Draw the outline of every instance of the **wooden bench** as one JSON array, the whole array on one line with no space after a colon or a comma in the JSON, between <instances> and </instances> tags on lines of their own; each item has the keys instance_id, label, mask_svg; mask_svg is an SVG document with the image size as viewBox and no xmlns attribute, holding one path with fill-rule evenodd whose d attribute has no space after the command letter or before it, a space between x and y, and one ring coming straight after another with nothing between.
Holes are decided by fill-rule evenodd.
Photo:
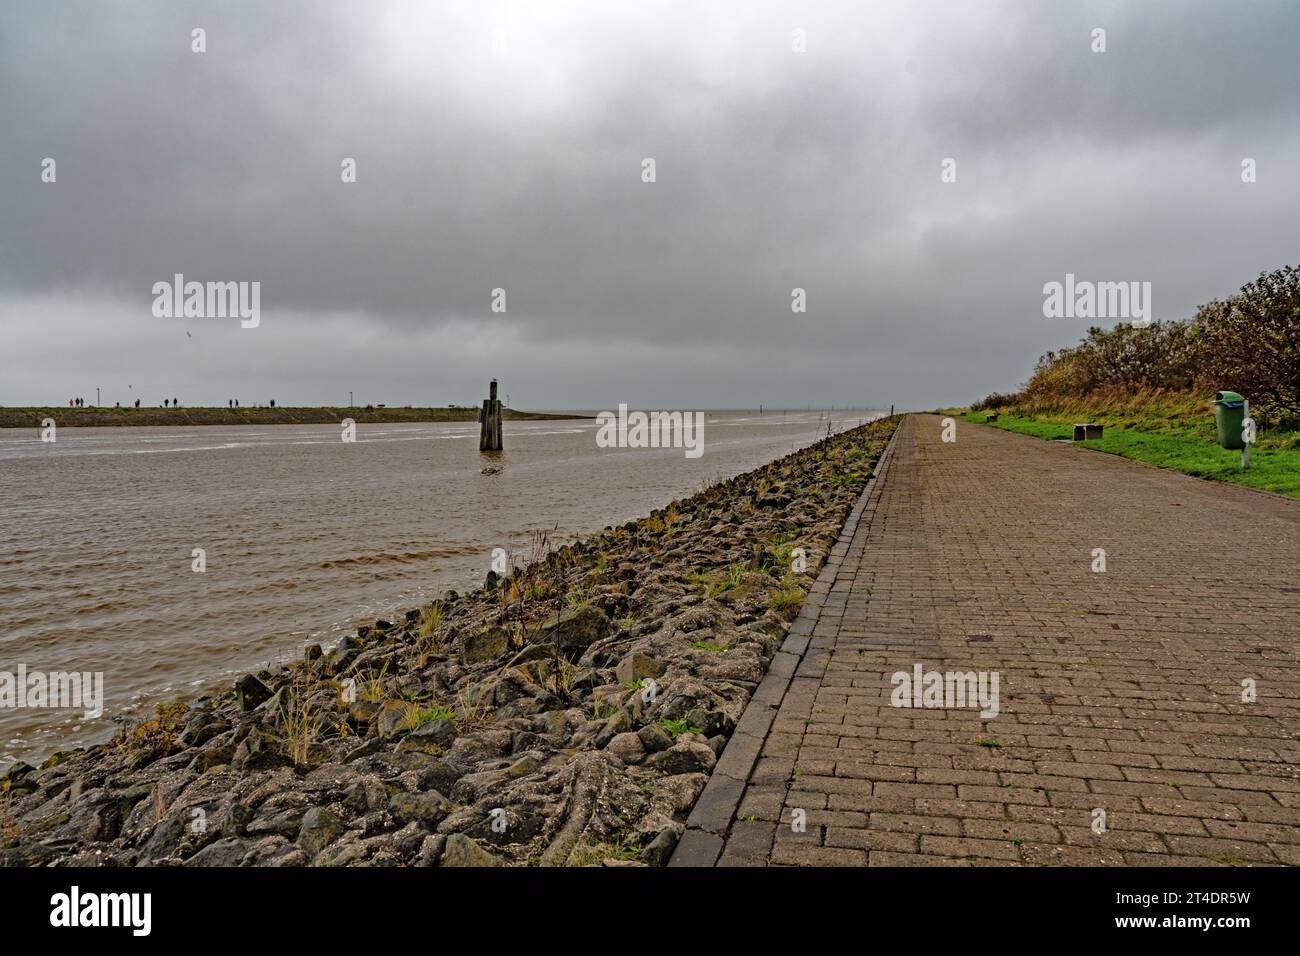
<instances>
[{"instance_id":1,"label":"wooden bench","mask_svg":"<svg viewBox=\"0 0 1300 956\"><path fill-rule=\"evenodd\" d=\"M1090 423L1075 423L1073 426L1073 441L1080 441L1101 439L1103 436L1103 425Z\"/></svg>"}]
</instances>

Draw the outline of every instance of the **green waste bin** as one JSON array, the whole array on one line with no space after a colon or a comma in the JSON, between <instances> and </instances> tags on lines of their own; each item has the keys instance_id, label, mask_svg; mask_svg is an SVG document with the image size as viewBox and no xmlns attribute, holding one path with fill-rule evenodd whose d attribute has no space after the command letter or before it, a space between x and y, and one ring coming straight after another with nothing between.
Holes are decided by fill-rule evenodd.
<instances>
[{"instance_id":1,"label":"green waste bin","mask_svg":"<svg viewBox=\"0 0 1300 956\"><path fill-rule=\"evenodd\" d=\"M1242 449L1246 447L1243 437L1243 424L1245 416L1245 397L1233 391L1218 391L1215 396L1214 404L1218 442L1224 449Z\"/></svg>"}]
</instances>

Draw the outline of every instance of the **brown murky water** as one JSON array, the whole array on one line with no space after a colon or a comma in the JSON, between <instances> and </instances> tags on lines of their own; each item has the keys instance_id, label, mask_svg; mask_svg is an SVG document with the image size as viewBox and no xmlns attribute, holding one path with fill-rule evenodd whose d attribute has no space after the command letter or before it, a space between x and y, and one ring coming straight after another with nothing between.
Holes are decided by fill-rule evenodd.
<instances>
[{"instance_id":1,"label":"brown murky water","mask_svg":"<svg viewBox=\"0 0 1300 956\"><path fill-rule=\"evenodd\" d=\"M54 444L42 444L34 431L0 430L0 670L103 672L104 709L99 719L86 719L81 710L0 707L0 768L18 759L33 762L61 747L98 742L160 698L191 695L238 672L298 656L306 643L334 641L356 625L415 606L451 588L466 591L481 584L497 546L527 559L533 533L544 529L557 542L641 515L717 479L743 472L812 441L820 434L858 424L872 412L708 413L703 457L689 460L680 449L600 449L594 420L506 423L503 455L479 455L476 424L361 425L355 443L343 443L337 426L63 428ZM194 548L206 551L206 571L191 570ZM499 474L481 474L487 465L502 467Z\"/></svg>"}]
</instances>

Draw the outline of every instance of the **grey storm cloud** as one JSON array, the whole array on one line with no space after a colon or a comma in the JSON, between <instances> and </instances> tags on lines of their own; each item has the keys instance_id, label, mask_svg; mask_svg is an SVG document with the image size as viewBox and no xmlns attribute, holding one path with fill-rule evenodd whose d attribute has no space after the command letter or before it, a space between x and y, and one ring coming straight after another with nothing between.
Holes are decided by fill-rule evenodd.
<instances>
[{"instance_id":1,"label":"grey storm cloud","mask_svg":"<svg viewBox=\"0 0 1300 956\"><path fill-rule=\"evenodd\" d=\"M340 388L404 402L473 401L493 374L514 387L517 406L601 408L627 402L692 407L873 403L930 406L969 399L1022 382L1040 352L1076 341L1088 322L1043 318L1042 285L1065 276L1152 282L1156 317L1179 318L1263 271L1295 260L1300 89L1294 55L1300 12L1294 3L952 3L895 3L115 3L7 4L0 17L0 267L1 403L61 402L98 384L184 393L191 404L241 394L302 404L340 400ZM180 272L189 279L262 282L261 326L153 317L151 285ZM791 288L807 289L808 313L791 313ZM1259 182L1241 183L1242 158L1258 160ZM42 158L57 160L57 183L40 182ZM956 159L957 183L940 183L941 160ZM357 183L340 182L343 158L356 159ZM495 287L508 294L507 314L489 311ZM1106 29L1107 53L1090 50L1093 28ZM193 28L206 30L207 53L191 52ZM641 182L643 158L656 160L657 182ZM792 30L806 31L807 52L791 51Z\"/></svg>"}]
</instances>

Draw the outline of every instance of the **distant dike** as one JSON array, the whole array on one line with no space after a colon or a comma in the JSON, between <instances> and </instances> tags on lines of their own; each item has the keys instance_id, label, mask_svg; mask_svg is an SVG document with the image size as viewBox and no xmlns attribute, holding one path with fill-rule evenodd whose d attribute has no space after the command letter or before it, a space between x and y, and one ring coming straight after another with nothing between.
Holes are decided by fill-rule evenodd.
<instances>
[{"instance_id":1,"label":"distant dike","mask_svg":"<svg viewBox=\"0 0 1300 956\"><path fill-rule=\"evenodd\" d=\"M0 408L0 428L40 428L44 419L52 418L58 427L244 425L337 424L348 418L365 423L478 422L478 407L411 408L407 407L364 407L243 407L239 408L203 407L172 409L168 408L100 407ZM576 413L548 413L519 411L505 407L503 414L505 421L588 419L592 416Z\"/></svg>"}]
</instances>

